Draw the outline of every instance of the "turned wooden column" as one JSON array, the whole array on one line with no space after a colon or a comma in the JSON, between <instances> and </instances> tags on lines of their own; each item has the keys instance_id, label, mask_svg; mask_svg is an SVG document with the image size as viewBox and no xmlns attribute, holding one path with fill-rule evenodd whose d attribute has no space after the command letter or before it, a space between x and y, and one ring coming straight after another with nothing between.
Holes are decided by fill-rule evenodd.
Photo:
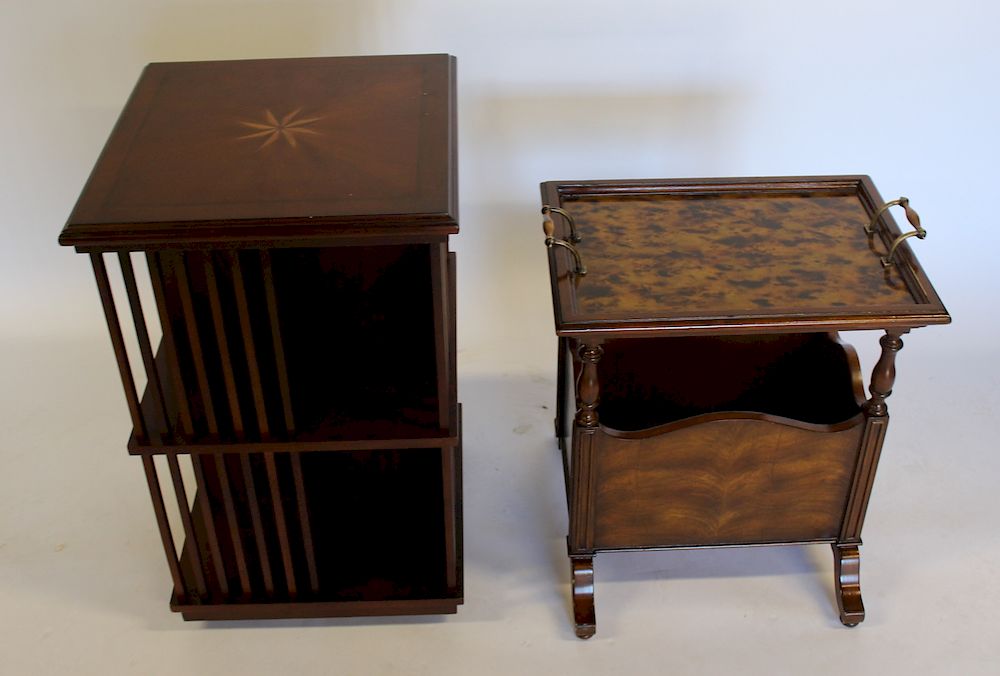
<instances>
[{"instance_id":1,"label":"turned wooden column","mask_svg":"<svg viewBox=\"0 0 1000 676\"><path fill-rule=\"evenodd\" d=\"M869 415L879 417L888 415L886 400L891 394L895 378L895 361L896 355L904 346L900 336L908 331L887 330L885 335L879 340L882 349L880 357L873 370L869 390L871 397L866 404L866 409Z\"/></svg>"},{"instance_id":2,"label":"turned wooden column","mask_svg":"<svg viewBox=\"0 0 1000 676\"><path fill-rule=\"evenodd\" d=\"M599 419L597 411L597 406L599 397L598 364L603 354L603 347L598 343L583 343L579 349L579 356L582 363L582 367L577 386L577 406L576 423L587 431L591 432L597 429Z\"/></svg>"}]
</instances>

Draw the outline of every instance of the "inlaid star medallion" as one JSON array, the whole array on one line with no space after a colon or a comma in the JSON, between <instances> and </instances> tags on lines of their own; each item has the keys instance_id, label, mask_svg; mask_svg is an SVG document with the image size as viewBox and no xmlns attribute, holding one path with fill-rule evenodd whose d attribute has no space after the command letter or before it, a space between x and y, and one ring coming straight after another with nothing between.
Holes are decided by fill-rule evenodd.
<instances>
[{"instance_id":1,"label":"inlaid star medallion","mask_svg":"<svg viewBox=\"0 0 1000 676\"><path fill-rule=\"evenodd\" d=\"M260 150L273 144L282 139L292 148L298 147L299 142L297 138L306 135L322 135L322 133L309 126L323 119L323 117L313 117L301 118L297 117L301 111L301 107L285 115L279 120L270 109L264 109L263 121L257 122L242 120L237 121L240 125L256 131L237 137L241 140L260 139L261 143L256 149Z\"/></svg>"}]
</instances>

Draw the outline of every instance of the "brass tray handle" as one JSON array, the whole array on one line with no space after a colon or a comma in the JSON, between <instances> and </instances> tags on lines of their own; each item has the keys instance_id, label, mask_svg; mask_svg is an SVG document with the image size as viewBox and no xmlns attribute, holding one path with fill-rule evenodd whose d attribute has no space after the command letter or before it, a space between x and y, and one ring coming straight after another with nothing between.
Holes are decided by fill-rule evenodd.
<instances>
[{"instance_id":1,"label":"brass tray handle","mask_svg":"<svg viewBox=\"0 0 1000 676\"><path fill-rule=\"evenodd\" d=\"M926 239L927 231L922 227L919 215L910 205L908 197L902 197L898 199L890 201L881 206L865 229L866 234L874 235L876 231L876 225L883 213L893 206L902 206L908 221L914 227L914 231L898 235L890 246L888 254L881 258L881 264L885 269L892 265L897 248L905 239L915 236L919 239Z\"/></svg>"},{"instance_id":2,"label":"brass tray handle","mask_svg":"<svg viewBox=\"0 0 1000 676\"><path fill-rule=\"evenodd\" d=\"M542 214L547 215L550 213L555 213L564 217L568 222L570 229L570 234L568 241L573 244L576 244L580 242L582 238L577 233L575 221L569 213L562 209L557 207L551 207L545 204L542 208Z\"/></svg>"},{"instance_id":3,"label":"brass tray handle","mask_svg":"<svg viewBox=\"0 0 1000 676\"><path fill-rule=\"evenodd\" d=\"M572 253L575 263L575 274L582 276L586 275L587 271L582 261L580 254L574 245L567 241L562 239L554 238L555 226L550 215L550 212L562 213L572 224L572 219L564 212L561 209L551 208L547 205L542 207L543 221L543 231L545 235L545 245L549 248L556 246L564 247ZM569 236L572 238L576 237L575 232ZM576 241L580 241L577 236Z\"/></svg>"}]
</instances>

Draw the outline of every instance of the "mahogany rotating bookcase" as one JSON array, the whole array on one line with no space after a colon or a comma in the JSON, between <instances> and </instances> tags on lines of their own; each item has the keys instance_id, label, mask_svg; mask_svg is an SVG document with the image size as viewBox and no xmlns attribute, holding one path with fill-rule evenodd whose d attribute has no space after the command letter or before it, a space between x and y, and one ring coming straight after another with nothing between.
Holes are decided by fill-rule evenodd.
<instances>
[{"instance_id":1,"label":"mahogany rotating bookcase","mask_svg":"<svg viewBox=\"0 0 1000 676\"><path fill-rule=\"evenodd\" d=\"M457 233L455 61L447 55L150 64L143 73L59 239L92 259L133 425L128 450L142 460L173 584L171 607L189 620L453 613L462 601L461 424L455 373L455 256L448 251L448 236ZM156 308L143 307L135 263L145 260ZM120 314L131 314L140 363L130 364ZM116 306L108 263L120 266L128 308ZM175 503L179 516L172 526L167 505ZM183 545L175 547L174 530L183 531Z\"/></svg>"}]
</instances>

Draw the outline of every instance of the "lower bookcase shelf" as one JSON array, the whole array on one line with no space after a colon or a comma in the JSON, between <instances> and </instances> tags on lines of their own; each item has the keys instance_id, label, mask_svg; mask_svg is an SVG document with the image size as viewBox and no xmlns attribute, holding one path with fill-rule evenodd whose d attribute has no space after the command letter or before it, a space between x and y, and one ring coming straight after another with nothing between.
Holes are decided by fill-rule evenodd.
<instances>
[{"instance_id":1,"label":"lower bookcase shelf","mask_svg":"<svg viewBox=\"0 0 1000 676\"><path fill-rule=\"evenodd\" d=\"M333 616L454 613L463 601L462 559L461 411L458 407L454 435L442 447L295 451L167 453L170 482L158 479L152 453L142 454L175 585L170 607L188 620L303 618ZM171 527L163 504L162 483L176 497L184 543L179 552L173 549ZM188 496L181 473L181 464L190 458L195 488Z\"/></svg>"}]
</instances>

